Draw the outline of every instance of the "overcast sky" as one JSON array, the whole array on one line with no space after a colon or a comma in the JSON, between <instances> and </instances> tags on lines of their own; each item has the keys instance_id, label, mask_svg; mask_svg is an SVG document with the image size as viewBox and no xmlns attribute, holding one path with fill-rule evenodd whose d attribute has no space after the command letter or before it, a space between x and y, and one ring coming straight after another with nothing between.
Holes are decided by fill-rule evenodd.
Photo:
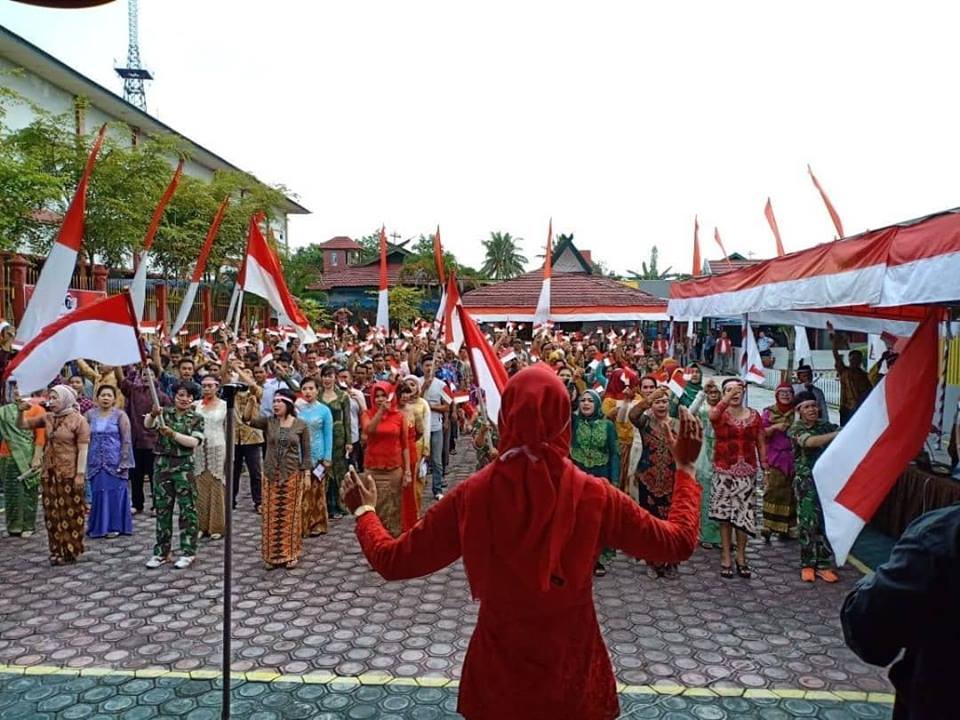
<instances>
[{"instance_id":1,"label":"overcast sky","mask_svg":"<svg viewBox=\"0 0 960 720\"><path fill-rule=\"evenodd\" d=\"M811 162L850 234L958 205L957 32L960 9L957 3L815 2L499 2L323 2L283 0L140 0L141 58L157 78L147 89L150 111L192 139L269 182L287 185L314 214L292 221L290 239L294 245L365 234L381 223L405 238L441 226L445 246L470 265L483 262L480 241L495 229L523 237L528 258L542 251L550 216L557 232L575 232L577 244L619 272L638 268L656 243L667 266L690 271L694 214L699 212L704 256L719 257L711 228L718 225L728 250L767 258L774 250L762 207L770 194L788 252L832 239L833 227L804 169ZM7 1L0 6L2 24L111 89L122 89L112 67L127 55L126 3L81 11L38 10Z\"/></svg>"}]
</instances>

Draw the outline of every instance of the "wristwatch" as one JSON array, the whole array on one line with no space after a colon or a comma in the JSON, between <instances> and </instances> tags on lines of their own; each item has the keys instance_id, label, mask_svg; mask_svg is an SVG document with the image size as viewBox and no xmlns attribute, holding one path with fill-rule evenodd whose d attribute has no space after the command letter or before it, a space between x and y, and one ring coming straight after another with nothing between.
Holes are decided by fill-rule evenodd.
<instances>
[{"instance_id":1,"label":"wristwatch","mask_svg":"<svg viewBox=\"0 0 960 720\"><path fill-rule=\"evenodd\" d=\"M355 518L359 519L360 517L368 512L376 512L376 507L369 505L361 505L353 513Z\"/></svg>"}]
</instances>

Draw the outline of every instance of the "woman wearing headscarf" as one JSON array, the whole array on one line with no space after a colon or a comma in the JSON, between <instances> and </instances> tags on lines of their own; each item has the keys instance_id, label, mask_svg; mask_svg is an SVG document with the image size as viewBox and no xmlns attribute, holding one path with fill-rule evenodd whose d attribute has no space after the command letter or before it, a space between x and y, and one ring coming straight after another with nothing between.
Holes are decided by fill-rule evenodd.
<instances>
[{"instance_id":1,"label":"woman wearing headscarf","mask_svg":"<svg viewBox=\"0 0 960 720\"><path fill-rule=\"evenodd\" d=\"M302 533L304 537L316 536L328 532L327 484L330 480L332 453L333 425L333 416L328 406L318 401L318 381L313 377L307 377L301 384L302 400L297 403L297 417L307 425L310 435L311 462L312 474L306 478L303 496L303 510Z\"/></svg>"},{"instance_id":2,"label":"woman wearing headscarf","mask_svg":"<svg viewBox=\"0 0 960 720\"><path fill-rule=\"evenodd\" d=\"M765 473L767 468L764 440L759 413L743 404L744 384L739 378L728 378L723 382L721 400L708 411L716 435L710 511L710 518L720 523L721 537L721 577L728 579L733 577L733 567L731 561L734 531L736 535L736 551L735 560L737 574L744 579L751 579L752 573L745 556L747 537L755 537L755 497L758 471L761 467Z\"/></svg>"},{"instance_id":3,"label":"woman wearing headscarf","mask_svg":"<svg viewBox=\"0 0 960 720\"><path fill-rule=\"evenodd\" d=\"M798 536L800 548L801 579L805 582L814 582L817 578L829 583L837 582L833 552L825 533L822 506L813 476L813 467L827 446L839 433L838 426L820 417L819 400L812 392L801 392L795 397L797 418L788 433L795 446L795 489L798 500Z\"/></svg>"},{"instance_id":4,"label":"woman wearing headscarf","mask_svg":"<svg viewBox=\"0 0 960 720\"><path fill-rule=\"evenodd\" d=\"M221 385L216 375L208 374L201 380L201 399L195 403L195 412L203 419L204 439L196 448L194 454L195 473L197 478L197 508L199 537L207 536L215 540L221 539L225 530L225 493L226 427L227 403L216 395Z\"/></svg>"},{"instance_id":5,"label":"woman wearing headscarf","mask_svg":"<svg viewBox=\"0 0 960 720\"><path fill-rule=\"evenodd\" d=\"M787 433L795 422L794 395L792 384L782 382L775 390L775 403L764 410L761 417L765 438L768 472L763 497L763 525L762 536L768 543L775 532L782 540L788 538L796 523L796 500L793 486L794 464L794 453L793 444Z\"/></svg>"},{"instance_id":6,"label":"woman wearing headscarf","mask_svg":"<svg viewBox=\"0 0 960 720\"><path fill-rule=\"evenodd\" d=\"M42 478L42 499L48 536L51 564L58 565L75 562L84 551L84 523L87 507L84 497L87 460L90 438L90 429L86 419L78 411L76 394L68 385L58 385L50 390L47 412L38 417L25 417L24 413L31 406L22 400L19 404L18 426L24 429L34 429L43 426L46 434Z\"/></svg>"},{"instance_id":7,"label":"woman wearing headscarf","mask_svg":"<svg viewBox=\"0 0 960 720\"><path fill-rule=\"evenodd\" d=\"M114 537L121 534L129 535L133 533L132 509L128 486L128 472L135 464L132 443L131 425L127 414L115 407L117 389L110 385L100 385L97 394L97 407L88 411L85 416L91 431L91 440L88 454L87 471L92 497L87 533L91 538Z\"/></svg>"},{"instance_id":8,"label":"woman wearing headscarf","mask_svg":"<svg viewBox=\"0 0 960 720\"><path fill-rule=\"evenodd\" d=\"M269 417L254 415L255 410L251 407L245 419L250 425L263 431L266 443L264 462L261 545L261 557L268 569L280 567L293 568L298 564L302 553L302 503L303 489L312 468L312 459L309 428L297 415L295 393L283 387L275 393L272 403L273 416Z\"/></svg>"},{"instance_id":9,"label":"woman wearing headscarf","mask_svg":"<svg viewBox=\"0 0 960 720\"><path fill-rule=\"evenodd\" d=\"M351 404L349 396L337 386L337 367L329 363L321 369L321 384L319 400L330 408L333 418L333 438L330 473L327 482L327 509L329 517L340 518L343 514L339 498L339 484L347 469L347 456L352 453L351 432Z\"/></svg>"},{"instance_id":10,"label":"woman wearing headscarf","mask_svg":"<svg viewBox=\"0 0 960 720\"><path fill-rule=\"evenodd\" d=\"M406 420L408 431L408 446L410 457L410 467L413 480L410 485L404 486L401 508L401 526L404 531L412 527L420 516L420 508L425 482L425 472L421 473L421 460L429 456L430 432L429 434L430 412L429 404L420 395L421 381L415 376L409 375L402 380L397 389L398 405Z\"/></svg>"},{"instance_id":11,"label":"woman wearing headscarf","mask_svg":"<svg viewBox=\"0 0 960 720\"><path fill-rule=\"evenodd\" d=\"M571 457L578 468L591 475L603 478L616 485L620 477L620 445L614 423L602 415L600 395L592 390L585 390L579 398L578 410L573 416L573 426L571 444ZM605 564L613 558L614 550L605 547L595 565L594 574L598 577L606 574Z\"/></svg>"},{"instance_id":12,"label":"woman wearing headscarf","mask_svg":"<svg viewBox=\"0 0 960 720\"><path fill-rule=\"evenodd\" d=\"M688 369L690 375L684 387L684 392L679 398L677 403L678 405L689 409L703 389L702 376L702 371L697 363L693 363ZM676 416L677 411L676 405L672 411L671 415Z\"/></svg>"},{"instance_id":13,"label":"woman wearing headscarf","mask_svg":"<svg viewBox=\"0 0 960 720\"><path fill-rule=\"evenodd\" d=\"M385 526L395 538L401 534L401 508L403 488L413 482L410 467L409 432L405 416L398 408L393 386L389 382L380 381L371 386L370 405L361 418L361 435L365 448L365 471L369 473L377 484L378 498L377 512L383 520Z\"/></svg>"},{"instance_id":14,"label":"woman wearing headscarf","mask_svg":"<svg viewBox=\"0 0 960 720\"><path fill-rule=\"evenodd\" d=\"M620 459L619 468L619 476L613 481L622 490L626 490L629 484L629 479L626 474L634 438L633 427L629 421L621 419L619 411L625 406L629 405L639 381L637 374L627 368L619 367L611 372L604 394L601 408L604 416L614 422L618 438Z\"/></svg>"},{"instance_id":15,"label":"woman wearing headscarf","mask_svg":"<svg viewBox=\"0 0 960 720\"><path fill-rule=\"evenodd\" d=\"M715 434L708 412L721 400L721 389L711 378L704 386L704 390L699 395L690 408L690 412L700 420L703 426L704 441L696 465L696 478L702 489L700 525L700 544L706 549L721 548L720 530L718 523L709 517L710 500L712 492L712 479L714 471L714 456Z\"/></svg>"},{"instance_id":16,"label":"woman wearing headscarf","mask_svg":"<svg viewBox=\"0 0 960 720\"><path fill-rule=\"evenodd\" d=\"M602 547L619 548L635 556L659 563L679 562L690 556L697 542L699 488L693 479L693 464L701 446L699 423L684 414L680 436L672 441L678 468L673 508L667 521L654 518L606 481L581 471L569 457L571 437L569 396L554 372L535 366L518 372L506 385L499 416L501 453L497 460L459 485L437 503L411 531L394 540L376 514L377 488L372 478L347 477L344 484L345 501L358 519L356 530L363 552L375 570L389 580L426 576L463 558L472 595L480 601L478 621L464 663L457 711L470 720L526 718L577 718L581 720L611 720L619 715L615 678L595 613L591 574Z\"/></svg>"},{"instance_id":17,"label":"woman wearing headscarf","mask_svg":"<svg viewBox=\"0 0 960 720\"><path fill-rule=\"evenodd\" d=\"M655 516L662 519L668 517L671 506L676 468L669 444L677 422L669 416L670 401L668 389L660 387L630 410L629 420L640 432L643 444L642 457L636 474L637 496L640 506ZM656 577L674 576L676 565L659 564L651 566Z\"/></svg>"}]
</instances>

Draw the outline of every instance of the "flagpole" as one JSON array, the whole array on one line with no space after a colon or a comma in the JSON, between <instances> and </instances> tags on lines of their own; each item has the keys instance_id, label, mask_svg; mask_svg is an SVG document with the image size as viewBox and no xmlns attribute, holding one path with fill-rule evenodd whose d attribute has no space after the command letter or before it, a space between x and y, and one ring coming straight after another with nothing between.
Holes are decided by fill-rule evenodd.
<instances>
[{"instance_id":1,"label":"flagpole","mask_svg":"<svg viewBox=\"0 0 960 720\"><path fill-rule=\"evenodd\" d=\"M153 407L160 407L158 395L153 378L153 374L149 367L146 355L144 351L144 341L140 331L138 322L134 327L138 346L140 350L141 360L142 366L146 369L149 387L153 404ZM128 305L135 319L137 318L136 307L132 292L128 289L124 291ZM159 417L160 424L163 425L162 413Z\"/></svg>"},{"instance_id":2,"label":"flagpole","mask_svg":"<svg viewBox=\"0 0 960 720\"><path fill-rule=\"evenodd\" d=\"M752 332L749 323L749 314L744 312L744 326L746 331L743 336L742 340L741 369L741 378L743 386L743 407L748 407L749 397L748 392L749 384L745 379L743 367L749 364L749 354L748 342L746 334ZM743 361L746 357L746 362Z\"/></svg>"},{"instance_id":3,"label":"flagpole","mask_svg":"<svg viewBox=\"0 0 960 720\"><path fill-rule=\"evenodd\" d=\"M230 678L232 649L232 550L233 528L233 508L234 496L232 479L234 462L234 444L231 440L227 445L224 469L225 475L225 500L224 517L225 521L223 567L222 648L222 703L221 716L222 720L230 720ZM241 383L227 383L222 386L220 393L227 405L225 434L227 438L233 438L235 430L235 397L237 392L247 387Z\"/></svg>"},{"instance_id":4,"label":"flagpole","mask_svg":"<svg viewBox=\"0 0 960 720\"><path fill-rule=\"evenodd\" d=\"M239 332L239 327L241 319L244 294L243 289L240 289L237 300L234 319L234 337L237 337Z\"/></svg>"},{"instance_id":5,"label":"flagpole","mask_svg":"<svg viewBox=\"0 0 960 720\"><path fill-rule=\"evenodd\" d=\"M228 326L234 316L234 312L236 308L239 294L240 292L240 287L239 283L235 283L225 318L225 322Z\"/></svg>"}]
</instances>

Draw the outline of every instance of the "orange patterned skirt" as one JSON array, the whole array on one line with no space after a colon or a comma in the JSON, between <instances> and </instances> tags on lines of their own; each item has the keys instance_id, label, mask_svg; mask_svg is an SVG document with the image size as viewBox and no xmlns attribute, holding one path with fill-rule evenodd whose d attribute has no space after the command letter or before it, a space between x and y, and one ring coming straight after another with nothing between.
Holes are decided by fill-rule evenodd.
<instances>
[{"instance_id":1,"label":"orange patterned skirt","mask_svg":"<svg viewBox=\"0 0 960 720\"><path fill-rule=\"evenodd\" d=\"M398 467L392 470L367 470L368 474L372 476L375 481L377 489L377 495L376 512L386 529L393 537L397 537L401 534L402 468Z\"/></svg>"},{"instance_id":2,"label":"orange patterned skirt","mask_svg":"<svg viewBox=\"0 0 960 720\"><path fill-rule=\"evenodd\" d=\"M309 481L305 483L303 491L303 507L302 536L307 537L328 533L328 515L326 495L327 491L327 479L326 474L319 480L311 472Z\"/></svg>"},{"instance_id":3,"label":"orange patterned skirt","mask_svg":"<svg viewBox=\"0 0 960 720\"><path fill-rule=\"evenodd\" d=\"M261 510L262 526L261 554L264 562L271 565L280 565L299 560L302 552L303 485L302 474L297 472L284 479L263 479L263 502Z\"/></svg>"},{"instance_id":4,"label":"orange patterned skirt","mask_svg":"<svg viewBox=\"0 0 960 720\"><path fill-rule=\"evenodd\" d=\"M84 530L87 507L84 497L84 485L77 487L74 477L61 477L49 470L43 475L42 492L45 524L47 529L50 557L73 563L84 551Z\"/></svg>"}]
</instances>

